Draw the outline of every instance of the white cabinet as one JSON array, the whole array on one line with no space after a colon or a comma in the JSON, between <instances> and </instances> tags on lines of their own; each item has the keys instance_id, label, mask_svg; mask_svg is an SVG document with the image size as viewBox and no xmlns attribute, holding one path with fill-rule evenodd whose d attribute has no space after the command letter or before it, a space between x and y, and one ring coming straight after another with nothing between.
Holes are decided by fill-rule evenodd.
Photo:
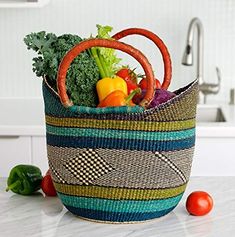
<instances>
[{"instance_id":1,"label":"white cabinet","mask_svg":"<svg viewBox=\"0 0 235 237\"><path fill-rule=\"evenodd\" d=\"M42 7L47 4L48 4L50 0L0 0L0 8L33 8Z\"/></svg>"},{"instance_id":2,"label":"white cabinet","mask_svg":"<svg viewBox=\"0 0 235 237\"><path fill-rule=\"evenodd\" d=\"M9 172L15 165L22 164L35 164L41 169L44 174L48 167L47 163L45 134L46 134L45 128L43 100L40 98L34 98L19 99L11 98L4 98L0 100L1 115L0 118L0 176L4 177L8 176Z\"/></svg>"},{"instance_id":3,"label":"white cabinet","mask_svg":"<svg viewBox=\"0 0 235 237\"><path fill-rule=\"evenodd\" d=\"M26 137L10 136L0 136L0 177L6 177L9 175L9 171L15 166L19 164L29 164L31 161L31 137L27 136Z\"/></svg>"},{"instance_id":4,"label":"white cabinet","mask_svg":"<svg viewBox=\"0 0 235 237\"><path fill-rule=\"evenodd\" d=\"M45 136L0 136L0 177L7 177L11 169L15 166L19 164L32 164L38 166L41 170L44 175L48 169L47 155L46 148L46 140Z\"/></svg>"},{"instance_id":5,"label":"white cabinet","mask_svg":"<svg viewBox=\"0 0 235 237\"><path fill-rule=\"evenodd\" d=\"M195 152L192 169L192 175L195 176L235 176L235 138L223 137L201 137L196 140Z\"/></svg>"},{"instance_id":6,"label":"white cabinet","mask_svg":"<svg viewBox=\"0 0 235 237\"><path fill-rule=\"evenodd\" d=\"M36 165L36 166L40 167L41 170L44 175L48 169L49 166L48 165L47 157L46 146L46 138L43 136L34 136L36 137L32 137L32 164Z\"/></svg>"}]
</instances>

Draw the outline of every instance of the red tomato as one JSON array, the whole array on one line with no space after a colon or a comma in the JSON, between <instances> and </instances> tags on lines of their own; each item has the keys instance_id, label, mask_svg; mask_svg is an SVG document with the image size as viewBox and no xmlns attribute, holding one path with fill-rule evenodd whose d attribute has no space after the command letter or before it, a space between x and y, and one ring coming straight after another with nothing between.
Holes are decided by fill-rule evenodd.
<instances>
[{"instance_id":1,"label":"red tomato","mask_svg":"<svg viewBox=\"0 0 235 237\"><path fill-rule=\"evenodd\" d=\"M146 78L144 78L140 81L139 86L142 90L146 90L147 88L147 82ZM159 80L157 79L155 79L156 85L156 89L160 89L161 88L161 84Z\"/></svg>"},{"instance_id":2,"label":"red tomato","mask_svg":"<svg viewBox=\"0 0 235 237\"><path fill-rule=\"evenodd\" d=\"M45 175L42 180L41 184L41 188L43 192L44 192L46 196L57 196L57 194L52 181L51 175Z\"/></svg>"},{"instance_id":3,"label":"red tomato","mask_svg":"<svg viewBox=\"0 0 235 237\"><path fill-rule=\"evenodd\" d=\"M118 76L122 78L126 81L128 90L128 94L129 94L134 90L138 88L137 81L137 77L135 73L131 69L127 68L123 68L119 70L116 74Z\"/></svg>"},{"instance_id":4,"label":"red tomato","mask_svg":"<svg viewBox=\"0 0 235 237\"><path fill-rule=\"evenodd\" d=\"M131 79L131 77L129 73L129 69L127 68L123 68L119 70L116 74L118 76L124 79L124 78L128 78Z\"/></svg>"},{"instance_id":5,"label":"red tomato","mask_svg":"<svg viewBox=\"0 0 235 237\"><path fill-rule=\"evenodd\" d=\"M118 76L124 79L130 80L134 82L135 83L137 83L137 76L134 71L135 70L132 70L128 68L123 68L119 70L116 74Z\"/></svg>"},{"instance_id":6,"label":"red tomato","mask_svg":"<svg viewBox=\"0 0 235 237\"><path fill-rule=\"evenodd\" d=\"M211 196L206 192L202 191L194 191L196 192L192 192L188 197L186 203L186 208L189 213L196 216L202 216L207 214L212 210L213 206L213 200Z\"/></svg>"}]
</instances>

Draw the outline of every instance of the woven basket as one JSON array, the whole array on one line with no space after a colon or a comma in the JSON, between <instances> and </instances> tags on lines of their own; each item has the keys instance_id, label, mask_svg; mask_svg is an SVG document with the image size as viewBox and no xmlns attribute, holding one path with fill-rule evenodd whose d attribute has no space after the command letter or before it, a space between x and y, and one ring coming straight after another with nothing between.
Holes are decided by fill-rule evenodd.
<instances>
[{"instance_id":1,"label":"woven basket","mask_svg":"<svg viewBox=\"0 0 235 237\"><path fill-rule=\"evenodd\" d=\"M51 170L53 181L59 197L66 208L75 215L88 219L97 221L122 223L143 221L164 216L175 208L181 199L189 179L195 141L195 119L198 90L198 80L194 81L185 87L175 91L177 95L167 102L155 108L147 109L143 108L151 101L154 91L154 80L152 68L148 61L141 52L126 44L116 41L96 39L83 41L68 52L62 61L58 73L58 94L43 80L43 91L45 107L47 139L47 147L49 166ZM78 54L88 48L94 46L111 47L129 53L140 62L148 79L148 91L140 106L130 107L102 108L90 108L72 105L66 93L65 80L67 70L70 64ZM161 40L154 33L141 29L129 29L116 34L113 38L118 39L130 34L141 34L151 39L161 50L165 67L163 87L168 88L171 75L171 67L170 58L166 48Z\"/></svg>"}]
</instances>

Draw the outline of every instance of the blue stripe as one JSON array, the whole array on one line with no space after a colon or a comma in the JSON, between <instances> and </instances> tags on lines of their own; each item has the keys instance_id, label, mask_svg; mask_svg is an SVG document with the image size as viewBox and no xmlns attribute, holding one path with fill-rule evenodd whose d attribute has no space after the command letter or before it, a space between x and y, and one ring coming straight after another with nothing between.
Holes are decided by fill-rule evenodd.
<instances>
[{"instance_id":1,"label":"blue stripe","mask_svg":"<svg viewBox=\"0 0 235 237\"><path fill-rule=\"evenodd\" d=\"M82 148L95 148L93 149L100 148L114 149L131 150L154 151L170 151L186 149L193 147L195 144L195 136L190 137L186 139L167 141L149 141L138 139L127 139L107 138L85 137L64 136L60 136L47 133L47 144L53 146L63 147Z\"/></svg>"},{"instance_id":2,"label":"blue stripe","mask_svg":"<svg viewBox=\"0 0 235 237\"><path fill-rule=\"evenodd\" d=\"M65 206L69 211L78 216L90 219L100 220L101 221L120 222L128 222L139 221L143 221L151 219L158 218L167 214L173 210L176 206L170 208L162 211L151 212L145 213L128 213L114 212L110 212L91 210L87 209L77 208L70 206Z\"/></svg>"}]
</instances>

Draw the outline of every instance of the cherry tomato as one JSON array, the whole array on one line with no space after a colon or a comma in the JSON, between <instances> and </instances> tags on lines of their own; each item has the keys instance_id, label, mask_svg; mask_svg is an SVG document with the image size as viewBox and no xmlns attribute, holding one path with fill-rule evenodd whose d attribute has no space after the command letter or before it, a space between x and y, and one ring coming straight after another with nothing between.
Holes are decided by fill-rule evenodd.
<instances>
[{"instance_id":1,"label":"cherry tomato","mask_svg":"<svg viewBox=\"0 0 235 237\"><path fill-rule=\"evenodd\" d=\"M122 78L126 78L127 76L129 78L130 77L129 73L129 69L127 68L123 68L119 70L116 74L118 76Z\"/></svg>"},{"instance_id":2,"label":"cherry tomato","mask_svg":"<svg viewBox=\"0 0 235 237\"><path fill-rule=\"evenodd\" d=\"M186 201L186 208L189 213L196 216L202 216L207 214L212 210L213 206L213 200L211 196L206 192L202 191L194 191L196 192L192 192L188 197Z\"/></svg>"},{"instance_id":3,"label":"cherry tomato","mask_svg":"<svg viewBox=\"0 0 235 237\"><path fill-rule=\"evenodd\" d=\"M140 81L139 86L142 90L146 90L147 88L147 82L146 78L144 78ZM155 79L156 85L156 89L161 89L161 84L159 80L157 79Z\"/></svg>"},{"instance_id":4,"label":"cherry tomato","mask_svg":"<svg viewBox=\"0 0 235 237\"><path fill-rule=\"evenodd\" d=\"M41 188L43 192L44 192L46 196L57 196L57 194L53 184L52 179L50 174L48 174L44 176L41 183Z\"/></svg>"},{"instance_id":5,"label":"cherry tomato","mask_svg":"<svg viewBox=\"0 0 235 237\"><path fill-rule=\"evenodd\" d=\"M123 68L119 70L116 74L118 76L124 79L131 80L135 83L137 83L137 76L134 71L135 70L131 70L130 68Z\"/></svg>"},{"instance_id":6,"label":"cherry tomato","mask_svg":"<svg viewBox=\"0 0 235 237\"><path fill-rule=\"evenodd\" d=\"M128 68L123 68L119 70L116 74L116 75L120 77L126 81L128 90L128 94L129 94L134 90L138 88L137 81L137 77L133 70L132 70Z\"/></svg>"}]
</instances>

